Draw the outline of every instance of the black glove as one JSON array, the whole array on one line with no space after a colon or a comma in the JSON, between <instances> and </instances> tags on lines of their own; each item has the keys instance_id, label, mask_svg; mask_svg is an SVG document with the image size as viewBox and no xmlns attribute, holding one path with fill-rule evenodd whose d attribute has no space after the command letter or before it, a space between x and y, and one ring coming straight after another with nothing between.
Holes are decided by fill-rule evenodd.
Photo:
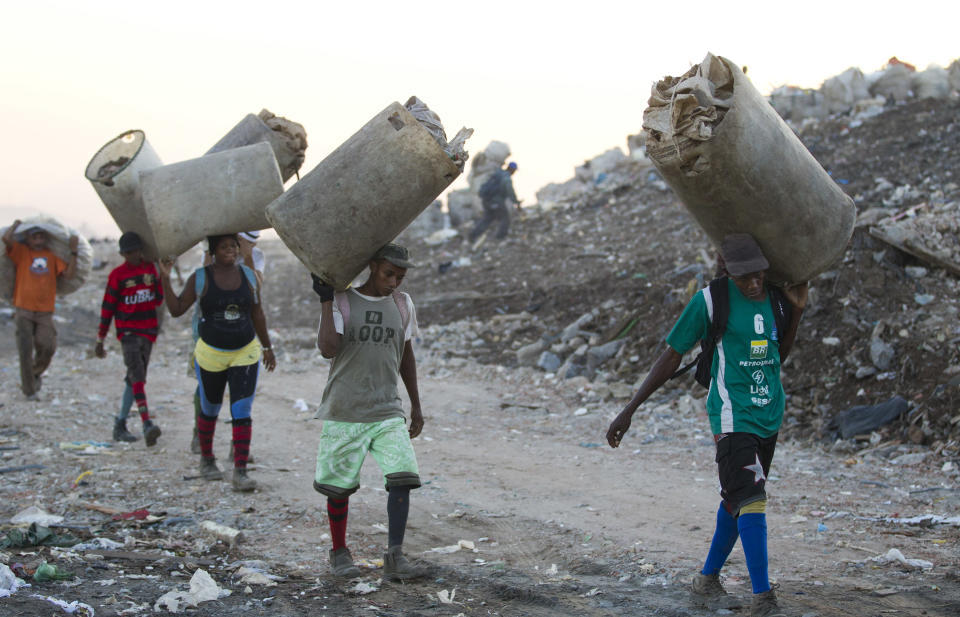
<instances>
[{"instance_id":1,"label":"black glove","mask_svg":"<svg viewBox=\"0 0 960 617\"><path fill-rule=\"evenodd\" d=\"M315 274L311 273L313 284L313 289L323 302L334 301L334 287L326 283Z\"/></svg>"}]
</instances>

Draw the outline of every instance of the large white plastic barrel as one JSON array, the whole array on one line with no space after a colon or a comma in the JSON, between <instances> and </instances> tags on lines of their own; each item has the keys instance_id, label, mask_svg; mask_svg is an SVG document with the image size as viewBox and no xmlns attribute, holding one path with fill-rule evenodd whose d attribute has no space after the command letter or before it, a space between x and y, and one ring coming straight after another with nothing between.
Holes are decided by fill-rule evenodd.
<instances>
[{"instance_id":1,"label":"large white plastic barrel","mask_svg":"<svg viewBox=\"0 0 960 617\"><path fill-rule=\"evenodd\" d=\"M775 283L804 282L827 269L842 256L853 231L857 211L852 199L846 195L737 66L727 59L708 54L706 59L679 78L668 77L654 85L649 105L644 114L647 155L717 247L728 233L743 232L754 235L771 266L766 276Z\"/></svg>"},{"instance_id":2,"label":"large white plastic barrel","mask_svg":"<svg viewBox=\"0 0 960 617\"><path fill-rule=\"evenodd\" d=\"M401 104L394 102L378 114L281 196L267 207L267 218L286 245L313 272L338 289L345 289L363 269L377 250L393 239L449 186L461 172L433 137Z\"/></svg>"},{"instance_id":3,"label":"large white plastic barrel","mask_svg":"<svg viewBox=\"0 0 960 617\"><path fill-rule=\"evenodd\" d=\"M109 141L95 154L86 167L85 175L102 200L121 232L135 231L144 242L144 256L149 260L157 259L156 244L143 207L139 177L141 171L159 167L163 164L141 130L130 130Z\"/></svg>"},{"instance_id":4,"label":"large white plastic barrel","mask_svg":"<svg viewBox=\"0 0 960 617\"><path fill-rule=\"evenodd\" d=\"M147 219L154 235L158 253L162 257L177 257L208 235L269 228L264 212L267 205L284 191L274 152L268 143L260 142L145 171L140 174L142 197Z\"/></svg>"}]
</instances>

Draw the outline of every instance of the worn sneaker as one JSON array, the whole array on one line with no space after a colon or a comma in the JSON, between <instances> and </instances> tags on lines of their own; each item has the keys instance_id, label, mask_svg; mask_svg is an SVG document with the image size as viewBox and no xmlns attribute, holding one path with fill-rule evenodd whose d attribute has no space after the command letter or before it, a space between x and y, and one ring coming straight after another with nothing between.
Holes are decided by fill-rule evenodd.
<instances>
[{"instance_id":1,"label":"worn sneaker","mask_svg":"<svg viewBox=\"0 0 960 617\"><path fill-rule=\"evenodd\" d=\"M138 437L129 432L126 425L126 420L115 420L115 424L113 428L113 441L132 442L136 441Z\"/></svg>"},{"instance_id":2,"label":"worn sneaker","mask_svg":"<svg viewBox=\"0 0 960 617\"><path fill-rule=\"evenodd\" d=\"M741 607L743 603L739 601L733 596L729 595L723 587L719 579L719 575L705 575L698 572L694 577L691 586L691 592L695 602L711 610L724 609L729 609Z\"/></svg>"},{"instance_id":3,"label":"worn sneaker","mask_svg":"<svg viewBox=\"0 0 960 617\"><path fill-rule=\"evenodd\" d=\"M161 434L161 429L150 420L143 423L143 432L146 445L148 447L154 446Z\"/></svg>"},{"instance_id":4,"label":"worn sneaker","mask_svg":"<svg viewBox=\"0 0 960 617\"><path fill-rule=\"evenodd\" d=\"M331 549L328 553L331 571L333 575L337 577L350 578L360 576L364 573L354 563L349 549L344 547L334 550Z\"/></svg>"},{"instance_id":5,"label":"worn sneaker","mask_svg":"<svg viewBox=\"0 0 960 617\"><path fill-rule=\"evenodd\" d=\"M248 477L246 468L235 467L233 470L232 481L232 487L234 491L241 492L247 492L255 490L257 487L257 483L252 479Z\"/></svg>"},{"instance_id":6,"label":"worn sneaker","mask_svg":"<svg viewBox=\"0 0 960 617\"><path fill-rule=\"evenodd\" d=\"M398 580L400 581L413 579L424 576L425 572L420 568L416 567L408 561L406 557L402 554L402 545L391 546L384 555L383 577L388 580Z\"/></svg>"},{"instance_id":7,"label":"worn sneaker","mask_svg":"<svg viewBox=\"0 0 960 617\"><path fill-rule=\"evenodd\" d=\"M774 589L769 590L758 594L754 594L751 605L751 617L786 617L786 613L781 610L778 604L776 595Z\"/></svg>"},{"instance_id":8,"label":"worn sneaker","mask_svg":"<svg viewBox=\"0 0 960 617\"><path fill-rule=\"evenodd\" d=\"M215 458L209 458L201 457L199 472L200 475L203 479L213 481L218 481L223 479L223 474L217 465Z\"/></svg>"}]
</instances>

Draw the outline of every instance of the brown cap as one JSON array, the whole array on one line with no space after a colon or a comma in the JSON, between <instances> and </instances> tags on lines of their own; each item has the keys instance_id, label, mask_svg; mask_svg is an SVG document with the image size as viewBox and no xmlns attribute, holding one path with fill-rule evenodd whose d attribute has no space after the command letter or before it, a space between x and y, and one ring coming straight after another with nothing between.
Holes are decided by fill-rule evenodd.
<instances>
[{"instance_id":1,"label":"brown cap","mask_svg":"<svg viewBox=\"0 0 960 617\"><path fill-rule=\"evenodd\" d=\"M727 272L733 276L741 276L755 272L764 271L769 268L769 264L756 241L750 234L742 233L736 233L725 236L721 244L720 252L724 260Z\"/></svg>"}]
</instances>

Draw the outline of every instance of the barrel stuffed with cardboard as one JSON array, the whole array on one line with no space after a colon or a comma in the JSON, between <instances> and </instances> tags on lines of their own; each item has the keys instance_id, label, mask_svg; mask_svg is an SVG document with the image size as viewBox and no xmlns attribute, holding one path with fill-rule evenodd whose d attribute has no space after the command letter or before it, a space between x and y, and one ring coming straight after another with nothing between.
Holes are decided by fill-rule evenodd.
<instances>
[{"instance_id":1,"label":"barrel stuffed with cardboard","mask_svg":"<svg viewBox=\"0 0 960 617\"><path fill-rule=\"evenodd\" d=\"M755 236L770 264L767 277L775 283L795 283L805 281L830 268L843 254L853 231L857 211L852 199L846 195L737 66L728 59L711 55L680 77L667 77L655 84L643 119L648 156L716 246L728 233L745 232Z\"/></svg>"},{"instance_id":2,"label":"barrel stuffed with cardboard","mask_svg":"<svg viewBox=\"0 0 960 617\"><path fill-rule=\"evenodd\" d=\"M414 113L423 111L426 106L412 104L413 97L405 106L395 102L386 107L287 191L267 207L266 216L284 243L314 273L337 289L344 289L361 273L374 253L393 239L446 189L461 172L467 156L461 147L472 129L463 129L448 143L434 113L426 123Z\"/></svg>"}]
</instances>

